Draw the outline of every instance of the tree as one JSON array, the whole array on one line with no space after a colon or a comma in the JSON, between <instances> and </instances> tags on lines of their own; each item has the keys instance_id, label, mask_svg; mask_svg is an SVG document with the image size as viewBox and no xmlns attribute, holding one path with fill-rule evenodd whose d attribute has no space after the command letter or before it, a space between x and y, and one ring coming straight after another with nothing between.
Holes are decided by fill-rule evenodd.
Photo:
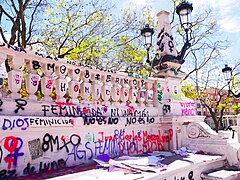
<instances>
[{"instance_id":1,"label":"tree","mask_svg":"<svg viewBox=\"0 0 240 180\"><path fill-rule=\"evenodd\" d=\"M46 0L20 0L16 1L12 0L1 0L0 11L0 31L1 37L5 43L7 43L11 45L17 44L18 47L26 48L26 46L31 44L31 39L35 34L37 32L38 24L39 26L40 13L44 8L46 4ZM10 35L9 41L8 39L7 35Z\"/></svg>"},{"instance_id":2,"label":"tree","mask_svg":"<svg viewBox=\"0 0 240 180\"><path fill-rule=\"evenodd\" d=\"M198 86L197 88L196 84L192 84L185 82L187 81L184 82L182 87L182 91L185 95L186 96L195 100L199 100L202 106L207 108L214 122L216 132L218 132L220 124L222 123L223 117L225 114L225 110L228 110L230 113L232 109L236 111L234 112L238 114L239 106L232 95L228 90L227 87L228 85L222 83L223 79L223 77L218 73L222 73L217 69L213 69L208 71L208 76L204 76L205 80L204 79L205 83L203 86ZM239 82L240 81L234 81L233 80L232 87L236 86ZM236 69L239 65L238 63L234 69ZM212 74L216 74L214 76L210 75ZM216 78L211 78L214 77Z\"/></svg>"},{"instance_id":3,"label":"tree","mask_svg":"<svg viewBox=\"0 0 240 180\"><path fill-rule=\"evenodd\" d=\"M228 46L229 42L220 38L220 34L219 29L217 23L217 18L213 10L209 9L205 9L197 12L193 18L191 31L189 33L189 39L191 46L186 53L184 57L185 61L182 67L184 69L188 69L186 76L185 75L184 80L189 79L196 82L196 86L198 86L197 81L199 73L205 72L216 67L216 61L219 66L219 60L222 56L221 51L225 50ZM182 38L183 42L178 44L182 46L185 41L185 32L178 28L179 24L176 28L176 32L181 35L177 37L183 37ZM176 42L181 42L179 38L178 38Z\"/></svg>"},{"instance_id":4,"label":"tree","mask_svg":"<svg viewBox=\"0 0 240 180\"><path fill-rule=\"evenodd\" d=\"M231 100L233 99L225 88L226 85L220 83L223 81L218 76L220 72L218 71L219 67L223 67L223 61L221 61L222 56L221 52L227 48L229 43L219 37L219 30L217 22L217 17L215 13L212 9L198 9L198 12L193 16L192 20L192 27L189 35L189 39L191 46L187 51L184 57L185 61L181 68L187 70L185 78L182 80L187 80L189 84L183 83L183 91L187 97L194 99L198 99L202 105L207 108L214 122L216 131L218 131L219 127L219 123L221 123L225 111L231 103L235 103ZM172 25L176 33L180 35L175 37L177 37L176 41L179 42L182 38L182 43L179 43L178 46L182 46L185 41L185 33L182 29L178 29L179 25L173 18ZM180 2L177 0L173 0L174 7ZM209 93L217 95L212 98L208 97ZM174 18L174 11L173 16Z\"/></svg>"},{"instance_id":5,"label":"tree","mask_svg":"<svg viewBox=\"0 0 240 180\"><path fill-rule=\"evenodd\" d=\"M35 38L35 41L41 43L44 49L49 55L60 58L66 58L76 60L86 65L92 65L101 68L106 68L114 70L131 71L138 71L145 66L141 61L145 55L145 51L138 47L139 45L139 28L143 26L141 20L138 20L138 14L132 10L126 9L121 10L121 16L116 16L114 6L110 1L104 0L82 1L74 0L70 1L64 0L56 1L47 8L44 15L44 22L41 27L41 31L40 36ZM134 63L138 66L130 68L127 66L129 65L133 66Z\"/></svg>"}]
</instances>

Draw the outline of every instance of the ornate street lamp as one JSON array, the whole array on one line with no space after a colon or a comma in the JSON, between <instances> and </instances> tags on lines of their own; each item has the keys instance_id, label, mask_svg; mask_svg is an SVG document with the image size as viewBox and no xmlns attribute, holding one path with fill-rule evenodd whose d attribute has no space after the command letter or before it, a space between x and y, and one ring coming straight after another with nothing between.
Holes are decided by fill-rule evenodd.
<instances>
[{"instance_id":1,"label":"ornate street lamp","mask_svg":"<svg viewBox=\"0 0 240 180\"><path fill-rule=\"evenodd\" d=\"M154 33L154 31L152 27L151 29L147 23L143 29L141 29L141 34L144 38L145 39L145 43L144 45L147 51L147 58L146 62L149 63L150 63L149 54L150 48L152 45L152 37Z\"/></svg>"},{"instance_id":2,"label":"ornate street lamp","mask_svg":"<svg viewBox=\"0 0 240 180\"><path fill-rule=\"evenodd\" d=\"M229 65L225 65L225 66L222 70L224 77L224 79L228 82L229 90L228 91L233 94L234 97L239 98L240 98L240 93L236 94L231 90L230 81L231 83L232 77L232 68L230 67L227 66Z\"/></svg>"},{"instance_id":3,"label":"ornate street lamp","mask_svg":"<svg viewBox=\"0 0 240 180\"><path fill-rule=\"evenodd\" d=\"M185 62L184 61L183 58L185 54L187 49L190 48L191 44L189 41L189 32L191 29L192 25L190 16L193 9L193 8L192 4L189 3L184 0L176 7L176 12L179 16L179 21L180 19L181 26L184 30L186 34L186 41L183 47L182 48L181 52L178 56L177 58L181 64Z\"/></svg>"},{"instance_id":4,"label":"ornate street lamp","mask_svg":"<svg viewBox=\"0 0 240 180\"><path fill-rule=\"evenodd\" d=\"M191 44L189 41L189 31L191 30L192 24L190 21L190 15L193 9L192 4L189 3L184 0L176 7L176 13L179 15L181 26L184 30L186 34L186 41L183 47L182 48L180 54L179 52L176 58L175 56L171 57L171 59L179 64L183 64L184 62L183 58L187 50L191 45ZM163 57L161 57L155 56L152 63L150 61L149 56L149 52L150 48L152 45L152 36L154 33L154 32L153 28L150 28L149 25L147 25L142 29L141 30L141 34L145 39L145 43L144 45L147 51L147 63L154 65L161 64L165 59L169 59L169 56Z\"/></svg>"},{"instance_id":5,"label":"ornate street lamp","mask_svg":"<svg viewBox=\"0 0 240 180\"><path fill-rule=\"evenodd\" d=\"M190 17L190 15L193 9L192 4L189 3L185 1L182 1L176 8L176 12L179 16L180 22L183 29L184 29L186 33L190 30L192 25Z\"/></svg>"}]
</instances>

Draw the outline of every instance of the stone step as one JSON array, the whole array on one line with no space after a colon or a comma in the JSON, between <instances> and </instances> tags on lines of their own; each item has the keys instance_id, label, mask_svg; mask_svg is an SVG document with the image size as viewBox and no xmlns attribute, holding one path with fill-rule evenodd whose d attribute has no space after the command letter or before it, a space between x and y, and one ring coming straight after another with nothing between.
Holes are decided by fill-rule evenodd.
<instances>
[{"instance_id":1,"label":"stone step","mask_svg":"<svg viewBox=\"0 0 240 180\"><path fill-rule=\"evenodd\" d=\"M217 155L195 154L190 154L183 157L178 155L168 156L164 160L160 162L168 166L157 173L141 171L143 172L138 171L138 173L126 173L122 170L118 171L118 170L110 172L105 168L94 169L86 171L55 177L50 180L82 179L101 180L106 180L106 176L110 180L118 179L131 180L135 179L148 180L179 180L186 179L184 180L191 179L200 180L202 172L209 171L215 168L223 168L226 164L225 157Z\"/></svg>"},{"instance_id":2,"label":"stone step","mask_svg":"<svg viewBox=\"0 0 240 180\"><path fill-rule=\"evenodd\" d=\"M224 180L222 179L227 180L239 180L240 178L240 168L238 167L230 166L232 167L225 167L217 169L215 169L208 171L202 173L201 176L202 180Z\"/></svg>"}]
</instances>

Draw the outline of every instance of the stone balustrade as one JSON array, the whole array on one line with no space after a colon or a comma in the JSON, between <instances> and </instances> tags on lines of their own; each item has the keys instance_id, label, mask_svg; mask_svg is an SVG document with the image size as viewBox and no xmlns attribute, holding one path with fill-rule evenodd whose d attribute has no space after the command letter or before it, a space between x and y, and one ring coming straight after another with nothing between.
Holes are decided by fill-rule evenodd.
<instances>
[{"instance_id":1,"label":"stone balustrade","mask_svg":"<svg viewBox=\"0 0 240 180\"><path fill-rule=\"evenodd\" d=\"M3 63L7 59L9 65L11 70L7 74L7 88L11 92L5 96L16 99L20 97L19 90L23 87L25 87L28 94L27 100L35 101L37 100L36 93L38 89L44 96L41 100L50 102L54 100L58 102L84 103L85 104L95 104L114 105L114 106L130 104L135 106L146 107L158 107L159 103L158 101L157 86L159 79L153 78L146 79L127 76L127 73L114 73L110 71L102 71L93 67L87 67L65 63L67 61L44 58L34 54L34 52L27 52L8 45L2 45L0 48L0 63ZM50 96L54 89L56 95L55 100ZM161 82L163 85L164 81L162 78Z\"/></svg>"}]
</instances>

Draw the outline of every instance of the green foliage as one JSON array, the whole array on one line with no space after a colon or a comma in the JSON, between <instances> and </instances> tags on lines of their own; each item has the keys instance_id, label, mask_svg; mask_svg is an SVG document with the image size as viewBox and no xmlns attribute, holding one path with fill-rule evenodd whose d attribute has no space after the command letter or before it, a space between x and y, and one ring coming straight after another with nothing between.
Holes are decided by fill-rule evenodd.
<instances>
[{"instance_id":1,"label":"green foliage","mask_svg":"<svg viewBox=\"0 0 240 180\"><path fill-rule=\"evenodd\" d=\"M143 46L139 47L139 43L143 43L138 39L140 32L136 31L146 23L145 18L143 15L129 8L122 9L120 16L113 16L115 9L114 4L107 0L94 0L90 1L86 0L81 1L75 0L61 0L59 1L55 1L49 6L45 12L45 20L40 28L41 28L40 36L36 39L42 42L46 52L53 56L78 61L87 65L92 65L100 68L125 71L132 73L137 73L141 75L149 75L149 67L141 61L147 56ZM154 24L148 10L144 8L143 14L148 14L147 18L150 24Z\"/></svg>"},{"instance_id":2,"label":"green foliage","mask_svg":"<svg viewBox=\"0 0 240 180\"><path fill-rule=\"evenodd\" d=\"M195 98L197 95L195 90L195 86L194 85L189 83L190 82L184 81L182 83L181 90L183 94L187 97L191 99L195 99Z\"/></svg>"},{"instance_id":3,"label":"green foliage","mask_svg":"<svg viewBox=\"0 0 240 180\"><path fill-rule=\"evenodd\" d=\"M223 104L219 104L217 107L218 110L220 110L227 107L227 104L225 103Z\"/></svg>"},{"instance_id":4,"label":"green foliage","mask_svg":"<svg viewBox=\"0 0 240 180\"><path fill-rule=\"evenodd\" d=\"M235 114L240 114L240 104L233 104L232 107L235 112Z\"/></svg>"}]
</instances>

